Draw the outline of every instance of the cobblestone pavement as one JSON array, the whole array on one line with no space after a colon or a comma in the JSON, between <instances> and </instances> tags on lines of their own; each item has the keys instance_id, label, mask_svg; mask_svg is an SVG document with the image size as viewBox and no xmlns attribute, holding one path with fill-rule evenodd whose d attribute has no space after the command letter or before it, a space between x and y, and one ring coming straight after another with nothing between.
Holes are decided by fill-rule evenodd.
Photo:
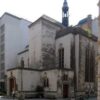
<instances>
[{"instance_id":1,"label":"cobblestone pavement","mask_svg":"<svg viewBox=\"0 0 100 100\"><path fill-rule=\"evenodd\" d=\"M33 98L35 99L23 99L26 100L76 100L74 99L37 99ZM0 98L0 100L19 100L17 99L12 99L4 98ZM91 99L82 99L85 100L97 100L93 98ZM79 99L78 98L78 100L79 100Z\"/></svg>"},{"instance_id":2,"label":"cobblestone pavement","mask_svg":"<svg viewBox=\"0 0 100 100\"><path fill-rule=\"evenodd\" d=\"M70 100L68 99L37 99L33 98L35 99L23 99L26 100ZM1 100L19 100L17 99L9 99L5 98L7 99L1 98L0 99Z\"/></svg>"},{"instance_id":3,"label":"cobblestone pavement","mask_svg":"<svg viewBox=\"0 0 100 100\"><path fill-rule=\"evenodd\" d=\"M72 99L71 98L69 99L68 98L64 99L48 99L42 98L44 99L39 98L41 99L37 98L32 98L34 99L23 99L25 100L75 100L74 98ZM4 97L0 97L0 100L19 100L17 99L10 98ZM77 100L97 100L96 97L94 98L89 98L85 99L87 98L83 99L76 99Z\"/></svg>"}]
</instances>

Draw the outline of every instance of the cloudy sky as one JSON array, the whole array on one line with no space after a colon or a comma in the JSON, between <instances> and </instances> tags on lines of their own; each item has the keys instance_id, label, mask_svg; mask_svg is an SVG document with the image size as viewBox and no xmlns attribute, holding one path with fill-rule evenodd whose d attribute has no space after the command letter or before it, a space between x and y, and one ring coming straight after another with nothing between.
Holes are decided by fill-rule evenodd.
<instances>
[{"instance_id":1,"label":"cloudy sky","mask_svg":"<svg viewBox=\"0 0 100 100\"><path fill-rule=\"evenodd\" d=\"M0 0L0 17L4 12L8 12L22 18L24 18L28 20L33 22L34 21L42 15L44 14L49 16L61 22L62 18L62 5L64 0ZM93 18L97 17L98 15L98 9L97 4L99 0L67 0L69 8L69 19L70 25L74 25L78 23L79 20L85 17L89 14L91 14Z\"/></svg>"}]
</instances>

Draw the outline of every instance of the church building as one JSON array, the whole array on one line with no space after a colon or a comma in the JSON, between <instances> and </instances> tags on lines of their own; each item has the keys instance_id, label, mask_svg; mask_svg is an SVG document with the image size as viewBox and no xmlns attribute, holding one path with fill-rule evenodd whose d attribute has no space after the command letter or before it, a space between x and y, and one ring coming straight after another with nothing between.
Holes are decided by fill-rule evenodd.
<instances>
[{"instance_id":1,"label":"church building","mask_svg":"<svg viewBox=\"0 0 100 100\"><path fill-rule=\"evenodd\" d=\"M30 25L29 26L29 45L26 46L24 50L18 53L18 66L15 67L7 70L7 95L11 95L13 89L16 91L22 92L26 96L33 96L37 94L37 88L40 87L43 89L43 93L44 97L65 98L73 97L76 95L83 95L88 92L89 93L95 94L97 90L96 88L97 84L96 79L97 67L95 58L97 54L97 37L92 34L88 35L88 32L84 30L77 26L71 27L73 26L69 26L68 15L69 8L66 0L64 0L63 6L62 9L62 23L59 22L45 15L42 16Z\"/></svg>"}]
</instances>

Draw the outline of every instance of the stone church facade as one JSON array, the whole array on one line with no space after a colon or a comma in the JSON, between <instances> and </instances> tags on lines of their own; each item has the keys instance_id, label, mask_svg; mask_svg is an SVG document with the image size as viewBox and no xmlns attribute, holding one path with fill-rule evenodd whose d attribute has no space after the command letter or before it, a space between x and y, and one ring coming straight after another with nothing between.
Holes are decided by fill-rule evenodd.
<instances>
[{"instance_id":1,"label":"stone church facade","mask_svg":"<svg viewBox=\"0 0 100 100\"><path fill-rule=\"evenodd\" d=\"M18 54L18 60L19 66L16 67L8 70L7 73L7 86L8 94L9 96L13 88L18 91L23 91L25 95L30 94L34 95L36 92L36 87L38 86L42 86L44 90L44 94L46 98L46 96L61 97L70 97L74 96L74 91L76 91L78 95L79 94L83 94L86 92L91 92L91 90L94 94L96 91L96 84L97 86L96 79L96 72L97 70L95 58L97 54L97 43L96 45L97 38L93 35L92 34L88 36L86 31L85 31L78 27L65 27L61 24L56 22L52 19L46 16L43 16L29 26L30 30L30 39L29 46L26 47L23 51Z\"/></svg>"},{"instance_id":2,"label":"stone church facade","mask_svg":"<svg viewBox=\"0 0 100 100\"><path fill-rule=\"evenodd\" d=\"M44 97L66 98L73 97L76 95L83 95L86 93L92 94L96 94L97 89L96 88L97 84L96 79L97 67L95 58L97 55L97 37L91 34L87 35L89 34L84 30L76 26L74 27L69 27L68 24L68 6L66 0L65 0L63 5L62 12L63 10L62 24L53 19L49 17L44 15L30 25L29 26L29 45L25 47L26 48L22 51L18 53L18 66L15 67L7 70L7 94L11 96L12 90L14 90L18 92L24 93L25 96L33 96L38 94L36 93L43 93Z\"/></svg>"}]
</instances>

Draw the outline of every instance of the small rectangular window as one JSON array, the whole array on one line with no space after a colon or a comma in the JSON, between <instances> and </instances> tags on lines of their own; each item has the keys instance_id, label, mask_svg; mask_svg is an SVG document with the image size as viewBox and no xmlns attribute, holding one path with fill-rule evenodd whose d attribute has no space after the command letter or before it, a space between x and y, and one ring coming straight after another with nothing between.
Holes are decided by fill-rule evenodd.
<instances>
[{"instance_id":1,"label":"small rectangular window","mask_svg":"<svg viewBox=\"0 0 100 100\"><path fill-rule=\"evenodd\" d=\"M0 70L4 70L4 63L1 63Z\"/></svg>"},{"instance_id":2,"label":"small rectangular window","mask_svg":"<svg viewBox=\"0 0 100 100\"><path fill-rule=\"evenodd\" d=\"M4 40L4 35L5 34L1 35L0 40L2 43Z\"/></svg>"},{"instance_id":3,"label":"small rectangular window","mask_svg":"<svg viewBox=\"0 0 100 100\"><path fill-rule=\"evenodd\" d=\"M4 54L2 54L1 53L0 58L1 61L4 60Z\"/></svg>"},{"instance_id":4,"label":"small rectangular window","mask_svg":"<svg viewBox=\"0 0 100 100\"><path fill-rule=\"evenodd\" d=\"M0 33L4 33L5 27L4 23L0 28Z\"/></svg>"},{"instance_id":5,"label":"small rectangular window","mask_svg":"<svg viewBox=\"0 0 100 100\"><path fill-rule=\"evenodd\" d=\"M0 47L0 51L3 52L4 50L4 45L3 43Z\"/></svg>"},{"instance_id":6,"label":"small rectangular window","mask_svg":"<svg viewBox=\"0 0 100 100\"><path fill-rule=\"evenodd\" d=\"M3 73L5 72L1 72L1 79L4 79L5 74Z\"/></svg>"}]
</instances>

